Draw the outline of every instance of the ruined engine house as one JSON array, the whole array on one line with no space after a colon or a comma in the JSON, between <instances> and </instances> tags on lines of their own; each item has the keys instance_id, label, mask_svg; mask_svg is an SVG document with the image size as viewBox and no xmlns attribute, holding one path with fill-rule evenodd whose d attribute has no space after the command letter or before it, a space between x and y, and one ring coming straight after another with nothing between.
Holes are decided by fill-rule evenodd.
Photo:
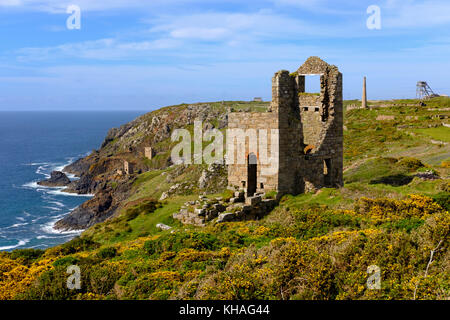
<instances>
[{"instance_id":1,"label":"ruined engine house","mask_svg":"<svg viewBox=\"0 0 450 320\"><path fill-rule=\"evenodd\" d=\"M343 112L342 75L336 66L330 65L317 57L311 57L294 73L283 70L276 73L272 79L272 100L271 105L267 112L234 112L228 114L228 129L253 129L257 132L261 129L265 129L269 132L269 136L266 140L273 160L277 161L276 170L268 170L274 164L268 164L261 161L261 149L250 146L247 138L245 145L245 163L232 163L228 165L228 183L230 188L245 190L248 196L252 196L257 192L277 191L282 194L297 194L315 190L325 187L338 187L343 185ZM305 83L310 75L320 75L320 93L305 93ZM277 132L276 140L272 139L271 132ZM238 141L226 141L236 145Z\"/></svg>"}]
</instances>

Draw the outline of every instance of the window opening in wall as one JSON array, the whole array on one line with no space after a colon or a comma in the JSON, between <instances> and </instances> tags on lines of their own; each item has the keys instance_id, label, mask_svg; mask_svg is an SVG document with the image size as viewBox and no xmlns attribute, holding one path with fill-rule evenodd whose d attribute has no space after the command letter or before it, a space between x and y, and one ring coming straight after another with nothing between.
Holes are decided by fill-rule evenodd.
<instances>
[{"instance_id":1,"label":"window opening in wall","mask_svg":"<svg viewBox=\"0 0 450 320\"><path fill-rule=\"evenodd\" d=\"M320 94L321 90L320 75L306 75L305 78L305 92L308 93L316 93Z\"/></svg>"}]
</instances>

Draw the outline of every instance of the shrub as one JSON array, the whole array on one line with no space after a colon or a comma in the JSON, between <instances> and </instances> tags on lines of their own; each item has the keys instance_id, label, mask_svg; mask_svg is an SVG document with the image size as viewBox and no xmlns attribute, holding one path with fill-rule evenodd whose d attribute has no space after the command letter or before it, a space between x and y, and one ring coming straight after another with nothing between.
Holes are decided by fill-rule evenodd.
<instances>
[{"instance_id":1,"label":"shrub","mask_svg":"<svg viewBox=\"0 0 450 320\"><path fill-rule=\"evenodd\" d=\"M388 223L384 226L390 229L398 229L398 230L402 229L409 233L414 230L422 226L425 222L423 219L416 218L413 218L409 219L403 219L396 222L390 223Z\"/></svg>"},{"instance_id":2,"label":"shrub","mask_svg":"<svg viewBox=\"0 0 450 320\"><path fill-rule=\"evenodd\" d=\"M433 199L425 196L415 195L409 195L407 199L401 200L395 200L386 198L374 199L369 199L364 197L359 200L357 208L358 214L369 218L376 222L385 222L395 220L408 219L413 218L424 219L433 214L442 212L443 210Z\"/></svg>"},{"instance_id":3,"label":"shrub","mask_svg":"<svg viewBox=\"0 0 450 320\"><path fill-rule=\"evenodd\" d=\"M66 255L76 253L82 251L86 251L95 249L99 247L99 244L94 241L89 237L77 237L62 245L61 248L62 253Z\"/></svg>"},{"instance_id":4,"label":"shrub","mask_svg":"<svg viewBox=\"0 0 450 320\"><path fill-rule=\"evenodd\" d=\"M53 263L53 266L57 267L60 266L68 266L77 264L79 261L80 260L74 257L68 256L66 257L64 257L57 260Z\"/></svg>"},{"instance_id":5,"label":"shrub","mask_svg":"<svg viewBox=\"0 0 450 320\"><path fill-rule=\"evenodd\" d=\"M106 295L110 294L113 289L115 284L120 278L122 276L120 268L119 269L113 264L107 264L109 265L95 266L91 266L89 274L89 279L87 285L87 290L94 293L101 295Z\"/></svg>"},{"instance_id":6,"label":"shrub","mask_svg":"<svg viewBox=\"0 0 450 320\"><path fill-rule=\"evenodd\" d=\"M179 233L167 234L163 235L155 240L149 240L144 243L144 248L150 255L154 254L158 254L167 251L178 251L185 248L190 248L200 250L211 250L215 249L218 245L217 237L209 233L205 232L199 232L183 233Z\"/></svg>"},{"instance_id":7,"label":"shrub","mask_svg":"<svg viewBox=\"0 0 450 320\"><path fill-rule=\"evenodd\" d=\"M19 249L12 251L10 254L10 258L14 260L21 260L23 263L28 264L37 259L43 255L45 251L40 249Z\"/></svg>"},{"instance_id":8,"label":"shrub","mask_svg":"<svg viewBox=\"0 0 450 320\"><path fill-rule=\"evenodd\" d=\"M420 160L410 157L404 157L399 160L398 164L406 168L410 171L415 171L420 168L425 166L424 165Z\"/></svg>"},{"instance_id":9,"label":"shrub","mask_svg":"<svg viewBox=\"0 0 450 320\"><path fill-rule=\"evenodd\" d=\"M127 209L124 214L123 217L126 221L130 221L133 220L138 217L141 213L146 214L154 212L158 207L158 202L155 200L147 200L142 202Z\"/></svg>"},{"instance_id":10,"label":"shrub","mask_svg":"<svg viewBox=\"0 0 450 320\"><path fill-rule=\"evenodd\" d=\"M113 258L117 255L117 249L114 247L108 247L100 249L97 255L100 259L104 259Z\"/></svg>"},{"instance_id":11,"label":"shrub","mask_svg":"<svg viewBox=\"0 0 450 320\"><path fill-rule=\"evenodd\" d=\"M17 296L16 298L20 299L35 300L66 300L74 298L75 294L81 292L78 290L69 290L67 287L67 279L69 275L66 272L66 267L62 266L58 266L41 274L37 281L24 293ZM82 283L83 286L83 280Z\"/></svg>"},{"instance_id":12,"label":"shrub","mask_svg":"<svg viewBox=\"0 0 450 320\"><path fill-rule=\"evenodd\" d=\"M232 190L226 189L222 194L222 196L224 200L225 201L229 201L230 199L234 197L234 192Z\"/></svg>"},{"instance_id":13,"label":"shrub","mask_svg":"<svg viewBox=\"0 0 450 320\"><path fill-rule=\"evenodd\" d=\"M266 193L264 197L264 198L269 199L276 199L278 193L275 191L270 191Z\"/></svg>"},{"instance_id":14,"label":"shrub","mask_svg":"<svg viewBox=\"0 0 450 320\"><path fill-rule=\"evenodd\" d=\"M433 200L437 203L443 208L448 211L450 211L450 193L448 192L441 192L433 196Z\"/></svg>"},{"instance_id":15,"label":"shrub","mask_svg":"<svg viewBox=\"0 0 450 320\"><path fill-rule=\"evenodd\" d=\"M150 255L157 254L155 253L159 253L163 250L162 249L159 242L156 240L149 240L144 243L144 250Z\"/></svg>"},{"instance_id":16,"label":"shrub","mask_svg":"<svg viewBox=\"0 0 450 320\"><path fill-rule=\"evenodd\" d=\"M450 193L450 182L444 182L440 187L441 190L445 192Z\"/></svg>"}]
</instances>

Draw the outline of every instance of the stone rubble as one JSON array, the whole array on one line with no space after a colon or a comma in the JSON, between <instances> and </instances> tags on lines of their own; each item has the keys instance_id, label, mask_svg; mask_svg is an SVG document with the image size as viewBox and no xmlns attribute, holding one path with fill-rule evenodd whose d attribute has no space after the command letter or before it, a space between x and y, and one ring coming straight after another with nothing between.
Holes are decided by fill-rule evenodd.
<instances>
[{"instance_id":1,"label":"stone rubble","mask_svg":"<svg viewBox=\"0 0 450 320\"><path fill-rule=\"evenodd\" d=\"M236 191L235 196L227 201L220 197L219 198L209 199L205 196L199 196L199 200L186 202L179 212L173 214L173 218L178 220L185 224L200 226L204 226L210 221L218 223L226 222L250 220L256 220L261 218L272 210L276 206L277 201L273 199L264 199L264 194L260 194L250 197L244 198L244 191Z\"/></svg>"}]
</instances>

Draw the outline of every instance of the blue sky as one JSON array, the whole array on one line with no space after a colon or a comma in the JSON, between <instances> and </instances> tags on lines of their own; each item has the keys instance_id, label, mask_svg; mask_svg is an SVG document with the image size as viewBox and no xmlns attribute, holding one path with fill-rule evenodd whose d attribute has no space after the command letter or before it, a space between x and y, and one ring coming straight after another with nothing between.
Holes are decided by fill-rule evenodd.
<instances>
[{"instance_id":1,"label":"blue sky","mask_svg":"<svg viewBox=\"0 0 450 320\"><path fill-rule=\"evenodd\" d=\"M449 94L450 48L450 1L446 0L369 0L340 1L322 0L153 0L149 1L125 0L0 0L0 110L150 110L166 105L207 101L232 100L250 100L258 96L271 100L271 76L280 69L295 71L308 56L316 55L339 67L344 76L344 95L345 99L360 98L362 77L367 76L369 99L414 98L416 81L426 80L437 93ZM70 30L66 28L67 8L72 3L81 8L81 30ZM372 4L381 8L381 30L369 30L365 24L369 16L367 9Z\"/></svg>"}]
</instances>

